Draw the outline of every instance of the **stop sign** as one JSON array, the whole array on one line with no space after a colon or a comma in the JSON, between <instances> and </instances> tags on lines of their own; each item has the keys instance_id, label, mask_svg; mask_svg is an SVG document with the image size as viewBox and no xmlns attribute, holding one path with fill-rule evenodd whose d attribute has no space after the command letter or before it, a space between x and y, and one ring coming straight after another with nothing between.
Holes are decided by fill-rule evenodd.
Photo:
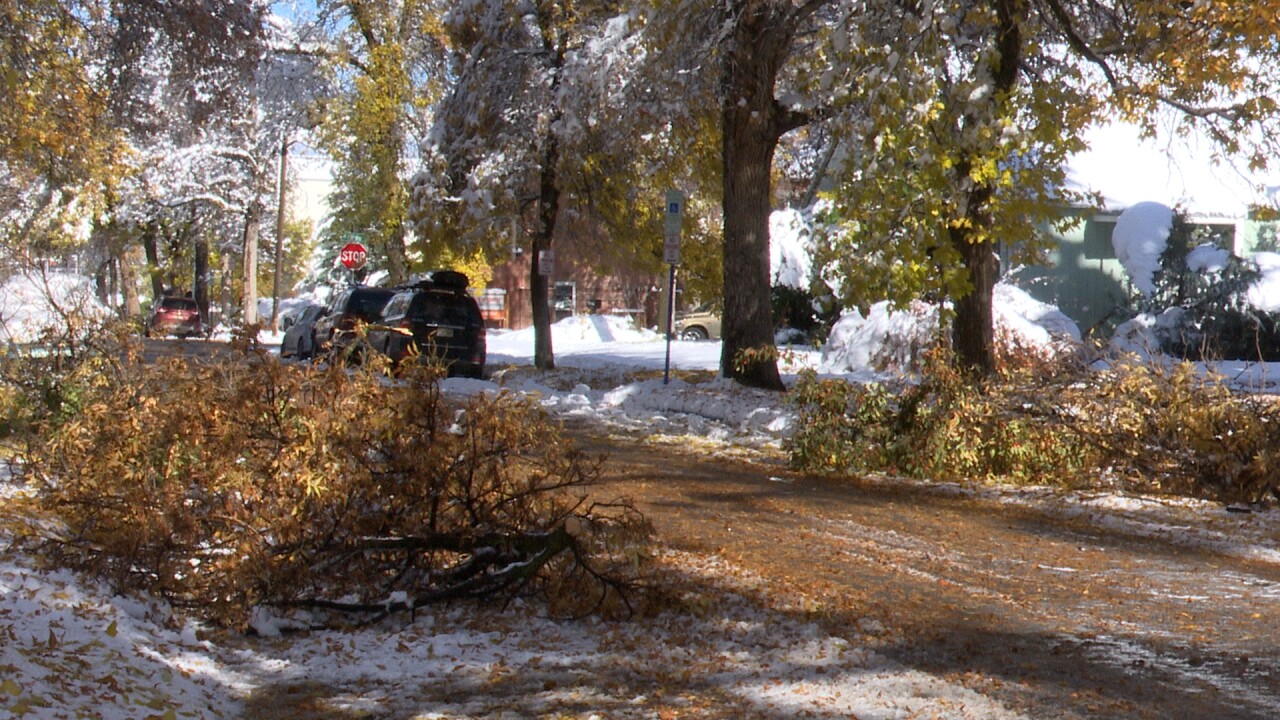
<instances>
[{"instance_id":1,"label":"stop sign","mask_svg":"<svg viewBox=\"0 0 1280 720\"><path fill-rule=\"evenodd\" d=\"M353 270L358 269L364 265L367 257L367 252L363 245L353 242L346 245L342 248L338 256L339 261L347 268Z\"/></svg>"}]
</instances>

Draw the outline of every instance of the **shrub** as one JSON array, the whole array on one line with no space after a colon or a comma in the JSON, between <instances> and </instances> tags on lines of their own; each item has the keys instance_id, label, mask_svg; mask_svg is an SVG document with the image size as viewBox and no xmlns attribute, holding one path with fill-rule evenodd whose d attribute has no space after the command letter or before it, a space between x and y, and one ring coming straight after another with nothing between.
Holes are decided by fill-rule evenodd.
<instances>
[{"instance_id":1,"label":"shrub","mask_svg":"<svg viewBox=\"0 0 1280 720\"><path fill-rule=\"evenodd\" d=\"M1220 378L1202 376L1190 363L1164 368L1128 362L1097 373L1070 363L1058 366L1028 358L1007 364L999 378L977 384L957 373L943 355L934 353L919 383L892 390L881 385L855 386L841 380L821 380L812 373L802 374L791 395L799 414L797 430L787 445L794 465L813 472L886 471L927 479L994 479L1078 486L1119 486L1124 489L1216 499L1225 502L1260 502L1274 495L1280 486L1280 407L1269 399L1235 394Z\"/></svg>"},{"instance_id":2,"label":"shrub","mask_svg":"<svg viewBox=\"0 0 1280 720\"><path fill-rule=\"evenodd\" d=\"M1234 393L1221 377L1203 375L1190 362L1164 367L1129 361L1091 376L1089 384L1065 388L1056 407L1061 422L1100 452L1101 468L1111 467L1133 489L1214 499L1226 502L1260 502L1274 495L1280 484L1280 467L1276 463L1280 439L1280 407L1268 398Z\"/></svg>"},{"instance_id":3,"label":"shrub","mask_svg":"<svg viewBox=\"0 0 1280 720\"><path fill-rule=\"evenodd\" d=\"M573 448L535 404L508 393L456 402L440 393L438 368L413 362L392 382L377 361L355 368L285 365L252 351L224 362L191 364L178 360L128 366L119 379L91 389L75 417L62 424L25 460L42 504L66 526L46 538L45 549L64 563L99 573L121 588L142 588L226 625L243 626L256 606L367 618L440 600L542 592L558 611L623 610L636 546L647 535L647 525L630 506L593 504L586 490L598 476L598 463Z\"/></svg>"},{"instance_id":4,"label":"shrub","mask_svg":"<svg viewBox=\"0 0 1280 720\"><path fill-rule=\"evenodd\" d=\"M138 347L130 340L131 330L126 324L98 322L91 327L80 325L78 333L73 335L54 327L44 329L36 341L23 345L12 344L0 353L0 439L20 444L49 431L77 413L89 387L116 373L122 360L137 353Z\"/></svg>"},{"instance_id":5,"label":"shrub","mask_svg":"<svg viewBox=\"0 0 1280 720\"><path fill-rule=\"evenodd\" d=\"M1280 360L1280 314L1252 307L1249 294L1262 275L1256 263L1233 255L1219 247L1225 242L1205 226L1191 223L1182 212L1175 214L1167 245L1153 280L1155 293L1139 302L1139 309L1153 315L1162 315L1168 323L1157 328L1156 337L1161 351L1172 356L1195 361L1220 359L1269 361ZM1221 257L1213 271L1193 268L1190 259L1193 252L1212 249Z\"/></svg>"},{"instance_id":6,"label":"shrub","mask_svg":"<svg viewBox=\"0 0 1280 720\"><path fill-rule=\"evenodd\" d=\"M876 470L936 479L995 478L1025 482L1078 465L1082 450L1073 437L1025 408L1036 395L1006 380L975 384L947 361L944 349L929 352L921 382L892 390L882 385L854 387L841 380L819 380L811 373L801 376L791 398L799 410L798 430L787 443L794 463L803 469L817 471ZM1033 376L1027 372L1022 377L1029 381Z\"/></svg>"}]
</instances>

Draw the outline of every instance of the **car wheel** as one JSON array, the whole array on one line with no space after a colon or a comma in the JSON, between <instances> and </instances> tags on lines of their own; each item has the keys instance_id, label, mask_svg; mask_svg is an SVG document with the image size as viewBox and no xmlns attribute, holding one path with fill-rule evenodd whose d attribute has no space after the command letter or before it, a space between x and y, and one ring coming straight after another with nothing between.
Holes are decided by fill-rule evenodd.
<instances>
[{"instance_id":1,"label":"car wheel","mask_svg":"<svg viewBox=\"0 0 1280 720\"><path fill-rule=\"evenodd\" d=\"M694 326L683 329L680 334L681 339L689 341L698 341L707 340L709 336L705 328Z\"/></svg>"}]
</instances>

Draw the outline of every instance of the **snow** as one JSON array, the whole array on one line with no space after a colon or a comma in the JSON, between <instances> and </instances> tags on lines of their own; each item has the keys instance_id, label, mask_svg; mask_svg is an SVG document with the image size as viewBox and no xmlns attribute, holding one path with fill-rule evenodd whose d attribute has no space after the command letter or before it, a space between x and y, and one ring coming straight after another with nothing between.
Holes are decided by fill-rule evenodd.
<instances>
[{"instance_id":1,"label":"snow","mask_svg":"<svg viewBox=\"0 0 1280 720\"><path fill-rule=\"evenodd\" d=\"M1137 289L1146 297L1155 293L1154 276L1161 266L1160 259L1166 248L1174 217L1173 209L1160 203L1152 202L1140 202L1122 212L1117 221L1113 231L1112 240L1116 255Z\"/></svg>"},{"instance_id":2,"label":"snow","mask_svg":"<svg viewBox=\"0 0 1280 720\"><path fill-rule=\"evenodd\" d=\"M1208 137L1195 133L1180 133L1171 127L1161 128L1162 137L1143 137L1137 125L1117 121L1095 125L1086 134L1088 149L1073 156L1068 163L1070 187L1100 193L1105 207L1118 211L1149 200L1171 207L1177 206L1195 216L1246 219L1251 207L1268 205L1275 200L1274 191L1280 184L1274 176L1241 171L1230 163L1213 161L1216 150Z\"/></svg>"},{"instance_id":3,"label":"snow","mask_svg":"<svg viewBox=\"0 0 1280 720\"><path fill-rule=\"evenodd\" d=\"M1186 261L1188 269L1194 272L1211 274L1220 272L1226 267L1231 255L1230 251L1210 243L1205 243L1195 248L1188 254Z\"/></svg>"},{"instance_id":4,"label":"snow","mask_svg":"<svg viewBox=\"0 0 1280 720\"><path fill-rule=\"evenodd\" d=\"M1255 263L1261 274L1260 278L1249 291L1247 298L1251 306L1259 310L1269 312L1280 312L1280 254L1272 252L1260 252L1252 255L1250 259Z\"/></svg>"},{"instance_id":5,"label":"snow","mask_svg":"<svg viewBox=\"0 0 1280 720\"><path fill-rule=\"evenodd\" d=\"M829 341L822 351L821 372L829 374L850 374L864 380L877 370L903 371L911 369L914 353L928 346L940 328L937 307L915 300L905 310L894 310L887 301L872 305L866 318L856 309L845 312L834 326ZM1065 343L1080 342L1081 335L1077 324L1056 308L1036 300L1023 290L1007 283L998 283L993 293L997 332L1003 332L1020 345L1052 349Z\"/></svg>"},{"instance_id":6,"label":"snow","mask_svg":"<svg viewBox=\"0 0 1280 720\"><path fill-rule=\"evenodd\" d=\"M66 315L89 320L106 317L110 312L98 302L90 280L80 275L59 271L17 273L0 287L0 342L21 344L38 342L46 331L59 328L58 318Z\"/></svg>"},{"instance_id":7,"label":"snow","mask_svg":"<svg viewBox=\"0 0 1280 720\"><path fill-rule=\"evenodd\" d=\"M810 246L811 230L809 220L798 210L790 208L770 213L771 284L800 289L808 289L811 275L811 264L812 250Z\"/></svg>"}]
</instances>

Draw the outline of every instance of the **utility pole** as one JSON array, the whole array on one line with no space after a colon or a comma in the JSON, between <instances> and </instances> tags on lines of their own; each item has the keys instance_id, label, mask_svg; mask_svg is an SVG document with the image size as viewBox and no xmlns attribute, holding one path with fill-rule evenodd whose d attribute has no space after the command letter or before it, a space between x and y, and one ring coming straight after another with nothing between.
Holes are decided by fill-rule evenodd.
<instances>
[{"instance_id":1,"label":"utility pole","mask_svg":"<svg viewBox=\"0 0 1280 720\"><path fill-rule=\"evenodd\" d=\"M278 328L279 318L279 307L281 295L281 278L283 266L283 241L286 216L287 182L287 167L289 142L288 133L284 132L281 140L278 185L278 204L277 208L273 284L273 300L270 326L273 330Z\"/></svg>"}]
</instances>

